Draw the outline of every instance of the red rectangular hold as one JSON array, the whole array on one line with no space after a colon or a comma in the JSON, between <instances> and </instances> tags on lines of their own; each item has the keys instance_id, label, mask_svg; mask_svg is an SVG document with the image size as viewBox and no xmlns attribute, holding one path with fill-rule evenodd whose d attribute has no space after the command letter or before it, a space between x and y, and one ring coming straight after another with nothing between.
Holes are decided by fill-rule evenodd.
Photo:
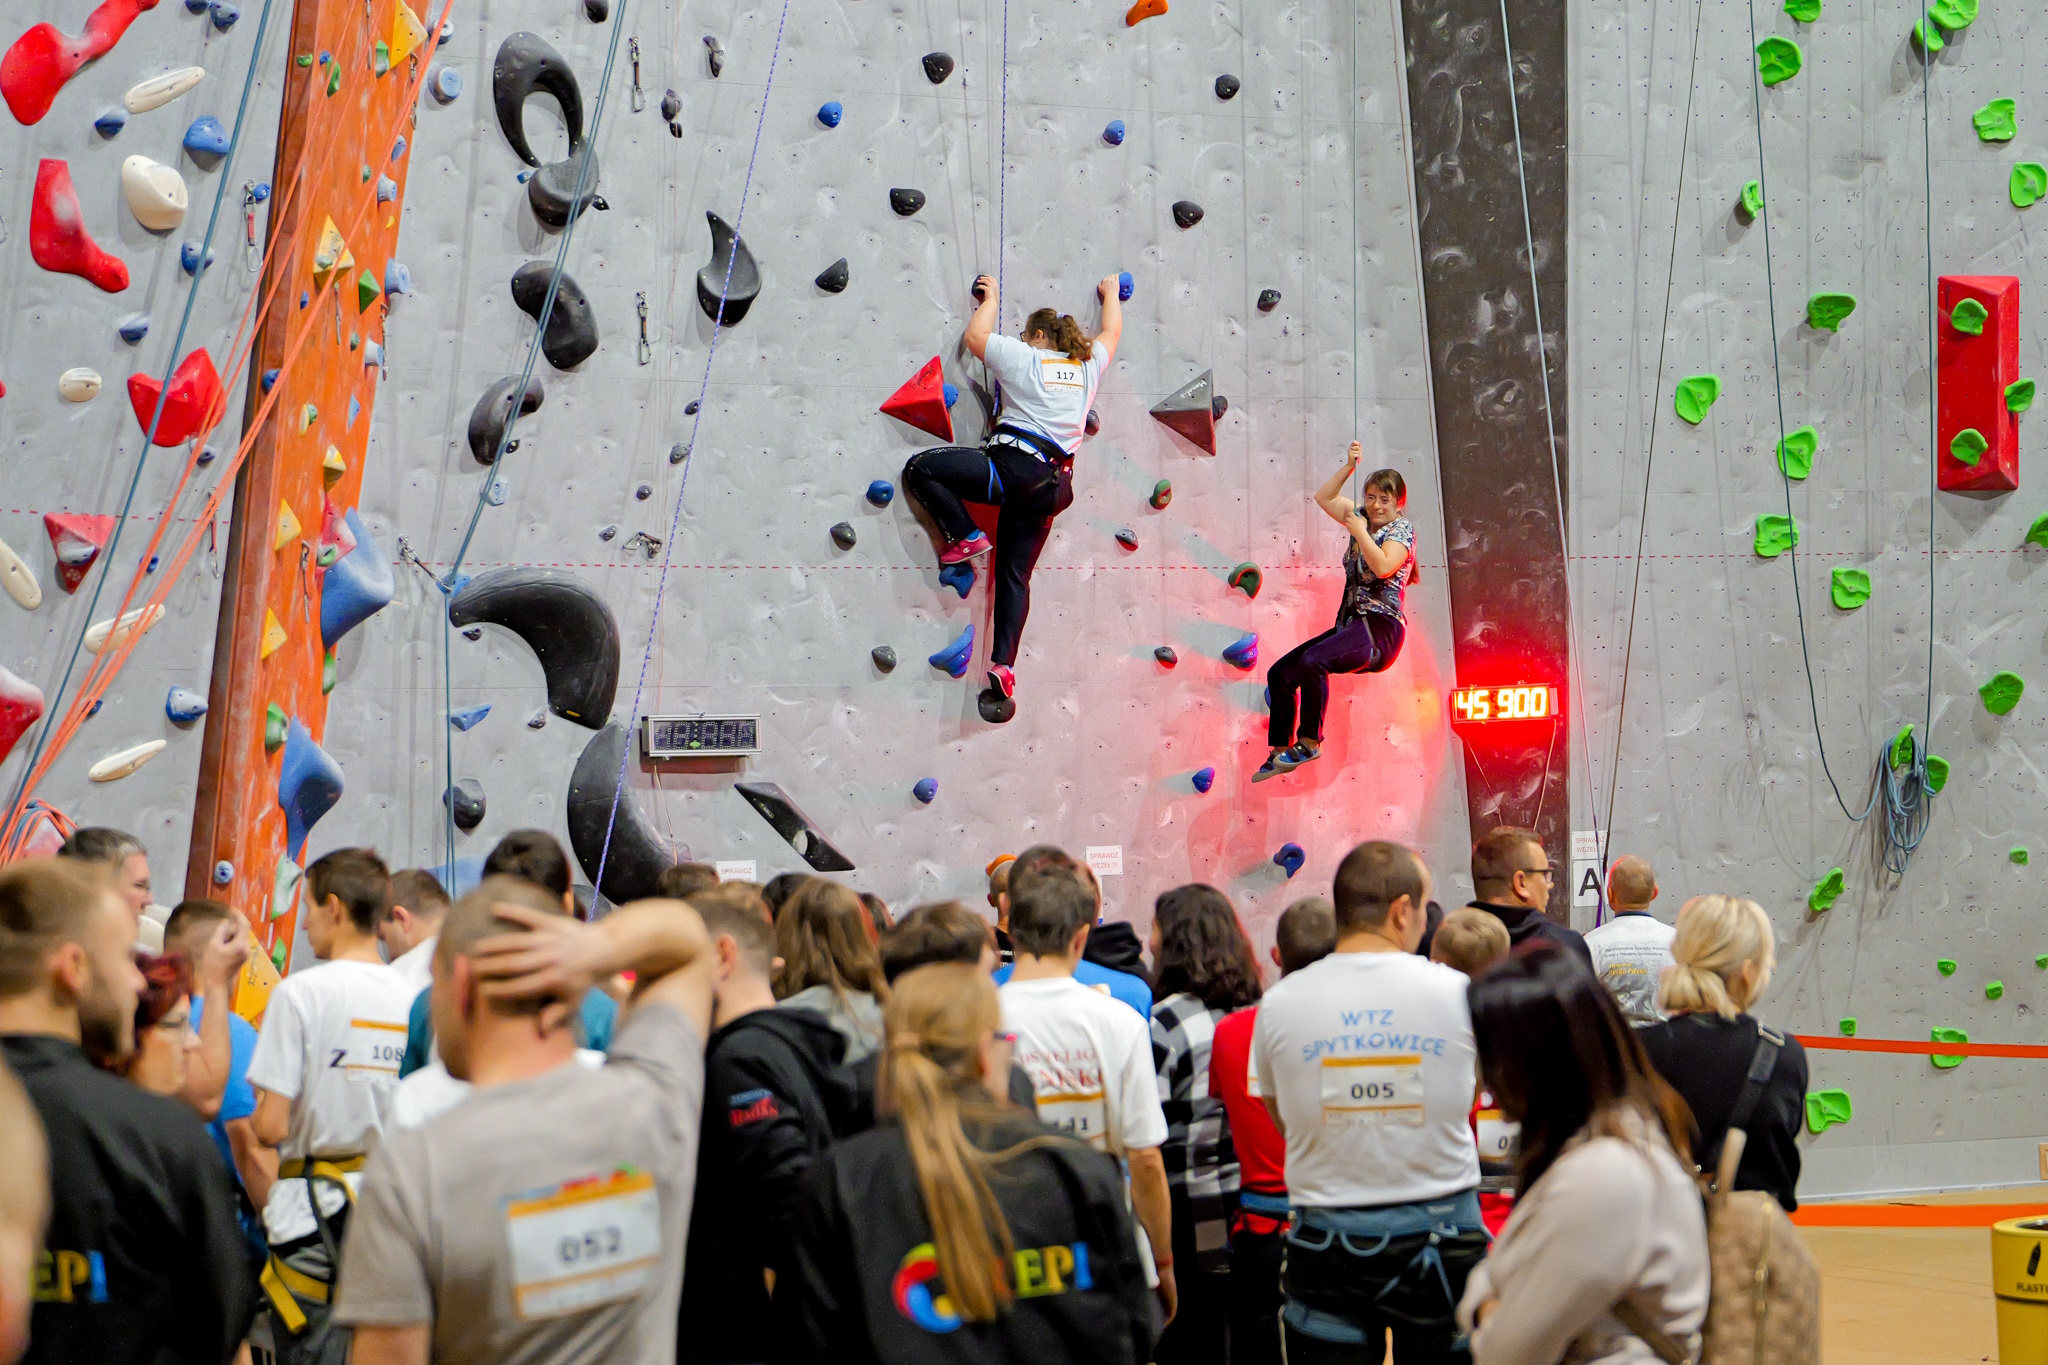
<instances>
[{"instance_id":1,"label":"red rectangular hold","mask_svg":"<svg viewBox=\"0 0 2048 1365\"><path fill-rule=\"evenodd\" d=\"M2011 491L2018 487L2018 420L2007 408L2005 389L2018 380L2019 280L2011 276L1942 276L1939 281L1937 469L1939 489L1951 491ZM1964 434L1972 431L1982 438L1983 450L1974 464L1956 456L1957 438L1964 435L1964 453L1977 443ZM1981 332L1973 332L1975 308L1964 306L1963 326L1958 327L1955 310L1969 300L1982 309Z\"/></svg>"}]
</instances>

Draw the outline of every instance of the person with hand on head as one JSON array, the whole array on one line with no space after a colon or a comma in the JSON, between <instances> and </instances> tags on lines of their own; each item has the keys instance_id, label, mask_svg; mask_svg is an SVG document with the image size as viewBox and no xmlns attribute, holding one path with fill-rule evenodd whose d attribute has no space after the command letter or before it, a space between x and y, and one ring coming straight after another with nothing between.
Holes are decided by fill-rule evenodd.
<instances>
[{"instance_id":1,"label":"person with hand on head","mask_svg":"<svg viewBox=\"0 0 2048 1365\"><path fill-rule=\"evenodd\" d=\"M1494 916L1504 924L1515 947L1534 940L1548 941L1564 949L1590 968L1593 959L1582 934L1549 918L1546 911L1556 874L1539 836L1528 828L1504 826L1489 831L1476 842L1470 859L1475 895L1473 907Z\"/></svg>"},{"instance_id":2,"label":"person with hand on head","mask_svg":"<svg viewBox=\"0 0 2048 1365\"><path fill-rule=\"evenodd\" d=\"M994 431L981 447L949 445L921 450L910 458L903 473L904 489L935 523L944 543L937 558L943 567L994 552L994 618L988 673L990 688L1006 699L1015 694L1014 666L1030 604L1030 578L1055 520L1074 500L1072 463L1081 446L1095 392L1119 344L1122 326L1118 276L1107 277L1097 285L1103 319L1097 335L1090 339L1073 318L1047 306L1029 314L1019 340L996 334L1001 310L996 280L983 274L972 286L978 303L965 331L964 346L982 363L1001 395ZM993 545L968 514L965 503L998 508L997 537Z\"/></svg>"},{"instance_id":3,"label":"person with hand on head","mask_svg":"<svg viewBox=\"0 0 2048 1365\"><path fill-rule=\"evenodd\" d=\"M1101 918L1102 902L1100 884L1092 870L1061 849L1050 845L1037 845L1011 860L1004 872L1004 890L999 894L998 925L1007 924L1009 912L1008 887L1016 875L1028 876L1049 868L1064 869L1081 882L1094 900L1094 916L1082 958L1073 970L1074 979L1125 1004L1149 1026L1154 995L1149 981L1134 968L1141 968L1142 946L1136 941L1135 932L1126 923L1105 924ZM999 988L1010 980L1014 962L1014 943L1010 961L996 970L994 979ZM1108 943L1106 954L1098 940Z\"/></svg>"},{"instance_id":4,"label":"person with hand on head","mask_svg":"<svg viewBox=\"0 0 2048 1365\"><path fill-rule=\"evenodd\" d=\"M138 926L154 900L147 853L140 841L126 832L106 827L79 827L64 842L55 856L105 867L115 890Z\"/></svg>"},{"instance_id":5,"label":"person with hand on head","mask_svg":"<svg viewBox=\"0 0 2048 1365\"><path fill-rule=\"evenodd\" d=\"M390 902L376 930L388 963L420 992L430 987L433 947L442 920L451 901L435 873L417 868L403 870L391 876Z\"/></svg>"},{"instance_id":6,"label":"person with hand on head","mask_svg":"<svg viewBox=\"0 0 2048 1365\"><path fill-rule=\"evenodd\" d=\"M871 1054L882 1044L881 1003L888 993L873 940L867 929L867 914L857 894L843 885L820 878L810 878L789 897L774 924L774 950L779 962L774 975L774 993L782 1009L808 1011L826 1019L846 1040L842 1060L850 1065Z\"/></svg>"},{"instance_id":7,"label":"person with hand on head","mask_svg":"<svg viewBox=\"0 0 2048 1365\"><path fill-rule=\"evenodd\" d=\"M1478 1157L1467 1119L1476 1089L1476 1055L1463 975L1417 955L1432 879L1417 854L1397 844L1373 840L1350 850L1334 878L1336 947L1328 957L1285 978L1265 995L1254 1026L1252 1053L1266 1108L1286 1142L1286 1177L1294 1215L1283 1272L1282 1340L1289 1365L1379 1365L1391 1327L1395 1359L1406 1365L1464 1359L1455 1310L1467 1276L1485 1253L1488 1241L1477 1198Z\"/></svg>"},{"instance_id":8,"label":"person with hand on head","mask_svg":"<svg viewBox=\"0 0 2048 1365\"><path fill-rule=\"evenodd\" d=\"M225 1037L226 1064L217 1106L211 1113L207 1129L247 1198L241 1221L253 1247L265 1245L260 1216L277 1173L277 1153L256 1140L253 1124L256 1100L246 1076L257 1044L257 1030L233 1009L234 989L250 950L249 926L242 914L221 901L200 898L180 902L165 924L165 948L201 963L191 1006L192 1023L201 1041L192 1057L183 1098L193 1104L194 1087L205 1080L202 1073L218 1054L217 1038Z\"/></svg>"},{"instance_id":9,"label":"person with hand on head","mask_svg":"<svg viewBox=\"0 0 2048 1365\"><path fill-rule=\"evenodd\" d=\"M1366 477L1361 501L1356 504L1342 492L1362 457L1362 444L1353 441L1340 468L1315 495L1316 504L1349 535L1343 560L1346 583L1334 626L1296 647L1272 665L1268 674L1271 703L1268 728L1269 756L1251 779L1256 783L1290 771L1320 756L1331 673L1378 673L1392 666L1404 642L1403 589L1415 580L1414 527L1404 515L1407 488L1398 470L1380 469Z\"/></svg>"},{"instance_id":10,"label":"person with hand on head","mask_svg":"<svg viewBox=\"0 0 2048 1365\"><path fill-rule=\"evenodd\" d=\"M1660 892L1653 869L1645 859L1627 854L1615 860L1608 872L1607 897L1614 917L1584 935L1596 974L1612 993L1629 1022L1639 1028L1660 1022L1664 1016L1656 1003L1659 982L1672 961L1671 945L1676 929L1654 918L1649 908Z\"/></svg>"},{"instance_id":11,"label":"person with hand on head","mask_svg":"<svg viewBox=\"0 0 2048 1365\"><path fill-rule=\"evenodd\" d=\"M704 1042L713 1014L713 960L703 921L687 904L662 899L630 903L594 923L576 922L546 890L496 875L459 900L444 920L434 959L433 1009L442 1056L452 1075L476 1087L467 1101L420 1128L389 1134L366 1169L343 1264L336 1318L356 1334L351 1365L566 1365L584 1361L668 1365L676 1356L677 1313L704 1097ZM585 992L623 972L635 973L634 991L604 1066L577 1066L576 1009Z\"/></svg>"},{"instance_id":12,"label":"person with hand on head","mask_svg":"<svg viewBox=\"0 0 2048 1365\"><path fill-rule=\"evenodd\" d=\"M229 1179L198 1118L188 1106L95 1068L88 1056L125 1057L134 1050L133 1026L143 978L131 955L134 916L100 869L72 860L30 858L0 868L0 1049L37 1111L48 1143L50 1215L37 1266L27 1361L39 1365L224 1365L237 1354L256 1307ZM19 1202L7 1189L34 1151L9 1141L0 1178L0 1204ZM0 1265L12 1266L19 1242L0 1230ZM5 1327L7 1293L0 1290L0 1329Z\"/></svg>"},{"instance_id":13,"label":"person with hand on head","mask_svg":"<svg viewBox=\"0 0 2048 1365\"><path fill-rule=\"evenodd\" d=\"M4 1062L0 1062L0 1151L8 1155L0 1165L0 1365L14 1365L28 1344L38 1260L51 1210L48 1151L42 1125L25 1091Z\"/></svg>"}]
</instances>

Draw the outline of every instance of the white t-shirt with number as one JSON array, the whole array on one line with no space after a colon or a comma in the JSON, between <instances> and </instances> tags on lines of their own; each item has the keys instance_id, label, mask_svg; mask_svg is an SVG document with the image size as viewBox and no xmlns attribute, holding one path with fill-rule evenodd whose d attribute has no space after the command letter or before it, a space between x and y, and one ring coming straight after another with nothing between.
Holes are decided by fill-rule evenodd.
<instances>
[{"instance_id":1,"label":"white t-shirt with number","mask_svg":"<svg viewBox=\"0 0 2048 1365\"><path fill-rule=\"evenodd\" d=\"M1000 419L1041 433L1070 454L1078 452L1084 438L1087 414L1097 390L1108 352L1096 342L1090 359L1076 364L1063 352L1040 350L1014 338L991 335L984 350L984 366L1002 387Z\"/></svg>"},{"instance_id":2,"label":"white t-shirt with number","mask_svg":"<svg viewBox=\"0 0 2048 1365\"><path fill-rule=\"evenodd\" d=\"M1296 1206L1341 1208L1432 1200L1472 1188L1479 1180L1478 1155L1468 1120L1475 1092L1476 1050L1466 999L1466 976L1410 953L1346 953L1332 955L1286 977L1263 998L1250 1053L1264 1094L1276 1100L1285 1129L1287 1185Z\"/></svg>"},{"instance_id":3,"label":"white t-shirt with number","mask_svg":"<svg viewBox=\"0 0 2048 1365\"><path fill-rule=\"evenodd\" d=\"M410 1008L418 990L390 965L334 960L289 975L272 992L246 1076L250 1084L291 1100L289 1132L279 1151L282 1161L367 1154L383 1134L398 1082ZM274 1245L317 1232L302 1178L277 1181L264 1211L266 1230ZM339 1190L321 1187L322 1210L332 1214L346 1203Z\"/></svg>"},{"instance_id":4,"label":"white t-shirt with number","mask_svg":"<svg viewBox=\"0 0 2048 1365\"><path fill-rule=\"evenodd\" d=\"M1149 1022L1107 994L1066 977L1007 983L999 991L1005 1028L1018 1036L1013 1061L1031 1077L1040 1120L1098 1148L1116 1155L1162 1145L1168 1135L1152 1058Z\"/></svg>"}]
</instances>

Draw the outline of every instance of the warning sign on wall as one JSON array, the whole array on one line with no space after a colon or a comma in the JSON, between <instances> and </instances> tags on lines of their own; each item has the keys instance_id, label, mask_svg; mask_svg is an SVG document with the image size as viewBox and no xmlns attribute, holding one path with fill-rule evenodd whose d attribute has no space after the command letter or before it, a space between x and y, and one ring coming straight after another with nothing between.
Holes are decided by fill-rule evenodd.
<instances>
[{"instance_id":1,"label":"warning sign on wall","mask_svg":"<svg viewBox=\"0 0 2048 1365\"><path fill-rule=\"evenodd\" d=\"M1603 891L1602 878L1603 840L1597 831L1573 830L1572 835L1572 920L1575 927L1591 927L1602 903Z\"/></svg>"}]
</instances>

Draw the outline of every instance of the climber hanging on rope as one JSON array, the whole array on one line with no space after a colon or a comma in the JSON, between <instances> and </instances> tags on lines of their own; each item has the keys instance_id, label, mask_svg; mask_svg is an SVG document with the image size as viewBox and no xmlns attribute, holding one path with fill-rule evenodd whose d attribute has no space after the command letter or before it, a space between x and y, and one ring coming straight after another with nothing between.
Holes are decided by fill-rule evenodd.
<instances>
[{"instance_id":1,"label":"climber hanging on rope","mask_svg":"<svg viewBox=\"0 0 2048 1365\"><path fill-rule=\"evenodd\" d=\"M948 446L923 450L910 459L903 474L906 490L936 523L945 543L938 556L941 566L961 563L994 550L994 624L989 673L990 687L1007 699L1015 694L1014 664L1030 601L1030 578L1056 516L1073 502L1072 461L1083 440L1087 416L1102 375L1114 355L1122 329L1118 276L1109 276L1098 285L1103 320L1097 336L1089 339L1072 317L1044 307L1028 316L1020 340L995 334L999 305L997 282L983 274L973 284L978 303L963 340L999 387L1000 403L995 430L982 447ZM995 544L972 523L964 502L999 507Z\"/></svg>"},{"instance_id":2,"label":"climber hanging on rope","mask_svg":"<svg viewBox=\"0 0 2048 1365\"><path fill-rule=\"evenodd\" d=\"M1315 495L1317 506L1346 529L1350 539L1343 559L1346 581L1335 625L1289 652L1270 667L1269 757L1251 778L1255 783L1285 773L1319 756L1330 673L1376 673L1392 666L1406 637L1402 605L1404 586L1415 579L1414 528L1403 514L1407 488L1399 471L1378 469L1364 480L1361 503L1355 504L1341 492L1358 467L1363 446L1354 440L1341 467Z\"/></svg>"}]
</instances>

